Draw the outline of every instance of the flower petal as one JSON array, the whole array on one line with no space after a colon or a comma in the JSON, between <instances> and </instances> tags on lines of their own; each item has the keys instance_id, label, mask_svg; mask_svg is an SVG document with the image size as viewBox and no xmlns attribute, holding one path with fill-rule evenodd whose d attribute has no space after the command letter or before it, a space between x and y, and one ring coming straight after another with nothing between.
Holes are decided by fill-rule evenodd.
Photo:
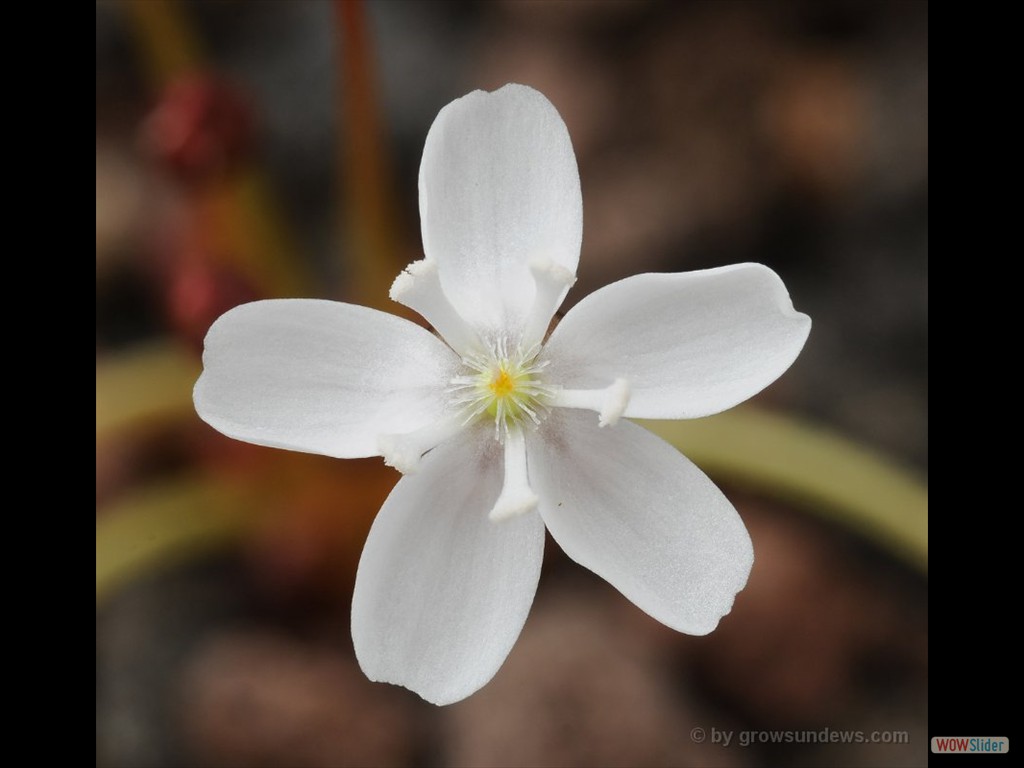
<instances>
[{"instance_id":1,"label":"flower petal","mask_svg":"<svg viewBox=\"0 0 1024 768\"><path fill-rule=\"evenodd\" d=\"M600 428L590 413L560 409L553 412L529 445L529 471L540 502L539 509L550 532L569 557L601 576L652 617L678 631L696 635L708 634L731 609L735 594L745 586L753 561L751 541L741 518L719 489L692 463L671 446L636 424L624 421L612 428Z\"/></svg>"},{"instance_id":2,"label":"flower petal","mask_svg":"<svg viewBox=\"0 0 1024 768\"><path fill-rule=\"evenodd\" d=\"M420 168L419 187L422 236L426 257L438 262L441 282L449 299L465 319L484 332L523 326L536 292L528 264L534 260L576 271L582 235L582 202L577 166L567 129L553 105L538 91L523 85L509 84L491 93L477 90L448 104L439 113L428 134Z\"/></svg>"},{"instance_id":3,"label":"flower petal","mask_svg":"<svg viewBox=\"0 0 1024 768\"><path fill-rule=\"evenodd\" d=\"M304 299L263 300L238 306L221 316L207 333L203 358L204 370L192 393L197 412L204 421L228 436L256 444L346 458L378 455L377 437L382 433L411 432L439 419L445 408L444 390L459 360L443 342L422 328L401 318L363 307L332 301Z\"/></svg>"},{"instance_id":4,"label":"flower petal","mask_svg":"<svg viewBox=\"0 0 1024 768\"><path fill-rule=\"evenodd\" d=\"M405 686L438 706L461 700L487 683L501 666L522 629L536 590L543 552L544 525L535 512L495 523L487 518L501 487L501 453L490 429L477 427L426 454L418 473L401 478L374 522L360 560L352 605L352 632L356 656L369 679Z\"/></svg>"},{"instance_id":5,"label":"flower petal","mask_svg":"<svg viewBox=\"0 0 1024 768\"><path fill-rule=\"evenodd\" d=\"M638 418L695 418L723 411L753 396L781 375L792 364L810 333L811 318L794 310L783 281L770 269L760 264L741 264L714 269L674 274L642 274L613 283L589 295L573 307L554 330L545 349L551 361L546 378L570 389L604 389L621 377L628 381L631 396L623 415Z\"/></svg>"}]
</instances>

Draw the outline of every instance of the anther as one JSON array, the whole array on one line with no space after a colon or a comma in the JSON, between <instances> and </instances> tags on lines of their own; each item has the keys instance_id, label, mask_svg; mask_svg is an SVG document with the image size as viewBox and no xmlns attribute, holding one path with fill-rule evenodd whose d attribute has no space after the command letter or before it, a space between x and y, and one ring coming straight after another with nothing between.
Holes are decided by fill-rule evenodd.
<instances>
[{"instance_id":1,"label":"anther","mask_svg":"<svg viewBox=\"0 0 1024 768\"><path fill-rule=\"evenodd\" d=\"M460 415L464 425L488 415L494 419L495 437L499 441L512 426L539 425L546 414L546 402L551 390L542 380L541 375L549 361L536 359L541 345L536 344L525 350L518 346L510 346L508 339L490 339L485 351L466 355L463 359L464 371L451 379L446 390L450 404Z\"/></svg>"}]
</instances>

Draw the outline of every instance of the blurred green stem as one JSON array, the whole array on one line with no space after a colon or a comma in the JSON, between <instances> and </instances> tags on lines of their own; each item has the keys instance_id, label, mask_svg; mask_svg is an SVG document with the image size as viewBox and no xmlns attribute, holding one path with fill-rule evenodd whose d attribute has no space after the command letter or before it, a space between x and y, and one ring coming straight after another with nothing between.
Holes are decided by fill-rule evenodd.
<instances>
[{"instance_id":1,"label":"blurred green stem","mask_svg":"<svg viewBox=\"0 0 1024 768\"><path fill-rule=\"evenodd\" d=\"M876 454L833 433L786 416L746 405L708 418L682 421L646 421L640 422L679 449L712 476L788 502L826 518L830 518L885 547L926 573L928 552L927 493L921 482Z\"/></svg>"},{"instance_id":2,"label":"blurred green stem","mask_svg":"<svg viewBox=\"0 0 1024 768\"><path fill-rule=\"evenodd\" d=\"M927 494L922 484L878 455L835 434L749 405L697 421L641 422L682 451L717 480L793 504L809 512L833 520L872 541L925 573L927 569ZM126 577L188 552L225 544L258 519L254 514L238 515L239 496L210 482L195 481L141 490L98 512L97 526L97 599ZM106 441L151 424L195 417L190 392L199 368L188 354L172 346L154 346L97 366L97 449Z\"/></svg>"},{"instance_id":3,"label":"blurred green stem","mask_svg":"<svg viewBox=\"0 0 1024 768\"><path fill-rule=\"evenodd\" d=\"M192 387L200 372L200 365L191 352L183 347L166 342L158 342L105 358L96 365L96 433L97 445L119 433L140 429L153 424L177 420L190 414Z\"/></svg>"},{"instance_id":4,"label":"blurred green stem","mask_svg":"<svg viewBox=\"0 0 1024 768\"><path fill-rule=\"evenodd\" d=\"M97 522L96 539L96 586L98 602L133 578L162 566L189 559L200 553L215 549L237 539L240 533L256 522L255 506L244 505L242 495L215 482L193 478L151 486L124 497L103 511Z\"/></svg>"}]
</instances>

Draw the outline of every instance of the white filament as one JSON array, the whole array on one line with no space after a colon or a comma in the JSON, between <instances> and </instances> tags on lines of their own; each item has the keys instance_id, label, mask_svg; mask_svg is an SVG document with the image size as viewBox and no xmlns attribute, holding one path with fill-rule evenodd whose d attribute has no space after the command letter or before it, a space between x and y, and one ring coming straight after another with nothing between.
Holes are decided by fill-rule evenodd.
<instances>
[{"instance_id":1,"label":"white filament","mask_svg":"<svg viewBox=\"0 0 1024 768\"><path fill-rule=\"evenodd\" d=\"M511 428L540 424L547 411L547 404L554 391L543 382L543 372L549 363L539 358L540 344L535 344L526 349L511 343L504 336L489 343L482 352L474 352L463 356L464 372L452 379L447 390L451 397L450 404L460 415L463 425L487 416L493 416L496 439L503 440ZM502 385L495 385L501 379Z\"/></svg>"}]
</instances>

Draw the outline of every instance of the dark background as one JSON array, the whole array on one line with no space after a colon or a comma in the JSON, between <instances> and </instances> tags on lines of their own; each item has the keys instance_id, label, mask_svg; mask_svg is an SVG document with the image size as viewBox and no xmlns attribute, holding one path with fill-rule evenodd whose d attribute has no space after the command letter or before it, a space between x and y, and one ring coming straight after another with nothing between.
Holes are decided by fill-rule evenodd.
<instances>
[{"instance_id":1,"label":"dark background","mask_svg":"<svg viewBox=\"0 0 1024 768\"><path fill-rule=\"evenodd\" d=\"M927 472L928 5L924 2L377 2L364 5L369 53L361 61L377 102L391 245L361 249L352 217L362 176L345 159L352 75L344 73L338 9L329 2L191 2L171 3L204 53L184 95L167 90L179 79L153 77L153 41L128 2L97 3L97 364L163 339L196 349L209 322L232 304L264 295L311 295L371 302L358 263L379 250L400 267L419 257L416 175L425 134L440 107L470 90L521 81L542 91L560 111L575 146L583 189L584 231L579 280L565 307L607 282L638 272L698 269L745 261L765 262L783 276L795 305L815 322L801 358L757 403L829 428L923 479ZM874 545L798 508L726 487L751 530L758 562L733 614L707 639L678 636L647 619L604 583L575 567L551 543L534 611L507 664L488 687L465 702L438 711L407 692L365 682L351 656L346 604L361 528L390 481L385 470L339 470L335 463L308 472L335 473L339 495L368 500L352 531L301 498L240 546L143 577L97 606L97 758L100 765L626 765L917 765L925 753L927 630L925 576ZM260 167L291 245L275 257L305 274L302 293L245 270L237 241L209 231L210 190L238 166ZM219 460L232 451L196 420L97 446L97 516L132 489ZM716 746L689 738L696 727L725 729L909 730L912 744ZM161 145L152 117L157 107L214 121L217 152Z\"/></svg>"}]
</instances>

